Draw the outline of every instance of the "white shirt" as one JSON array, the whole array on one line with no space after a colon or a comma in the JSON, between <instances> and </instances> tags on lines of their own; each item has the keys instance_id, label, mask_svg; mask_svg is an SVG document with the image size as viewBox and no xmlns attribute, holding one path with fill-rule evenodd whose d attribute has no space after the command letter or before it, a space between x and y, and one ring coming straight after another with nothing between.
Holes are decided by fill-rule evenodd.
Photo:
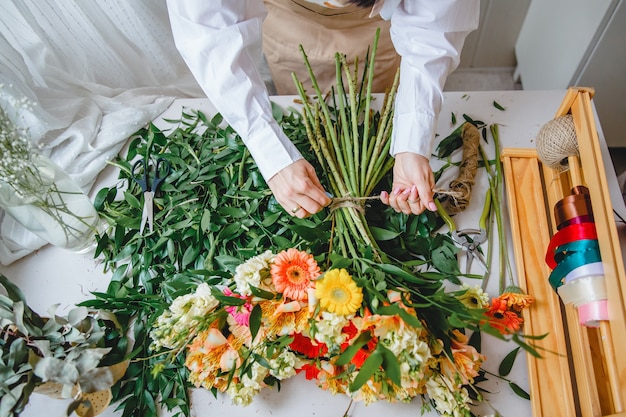
<instances>
[{"instance_id":1,"label":"white shirt","mask_svg":"<svg viewBox=\"0 0 626 417\"><path fill-rule=\"evenodd\" d=\"M224 118L241 136L265 179L269 180L279 171L302 157L272 117L270 100L257 67L261 56L262 21L267 13L261 0L167 0L172 29L177 48L207 96ZM430 157L435 136L435 129L443 98L442 89L448 74L458 66L462 46L467 35L478 26L479 0L386 0L380 9L381 18L391 19L391 36L396 50L401 57L400 72L400 83L395 103L391 150L392 155L402 152L411 152Z\"/></svg>"}]
</instances>

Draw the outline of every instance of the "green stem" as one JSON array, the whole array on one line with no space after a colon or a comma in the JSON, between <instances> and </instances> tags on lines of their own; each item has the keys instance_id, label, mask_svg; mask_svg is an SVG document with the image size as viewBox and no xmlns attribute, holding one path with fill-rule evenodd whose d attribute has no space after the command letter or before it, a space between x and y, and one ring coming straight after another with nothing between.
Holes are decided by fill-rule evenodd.
<instances>
[{"instance_id":1,"label":"green stem","mask_svg":"<svg viewBox=\"0 0 626 417\"><path fill-rule=\"evenodd\" d=\"M501 210L502 206L500 197L503 191L502 186L502 178L503 176L501 162L501 156L499 136L498 125L494 124L489 127L494 140L495 152L495 163L496 169L495 182L495 186L492 190L492 200L493 204L496 208L495 212L498 231L498 237L500 244L500 289L500 293L504 292L507 287L507 276L509 279L510 285L514 285L512 278L512 271L508 256L508 249L506 243L506 237Z\"/></svg>"}]
</instances>

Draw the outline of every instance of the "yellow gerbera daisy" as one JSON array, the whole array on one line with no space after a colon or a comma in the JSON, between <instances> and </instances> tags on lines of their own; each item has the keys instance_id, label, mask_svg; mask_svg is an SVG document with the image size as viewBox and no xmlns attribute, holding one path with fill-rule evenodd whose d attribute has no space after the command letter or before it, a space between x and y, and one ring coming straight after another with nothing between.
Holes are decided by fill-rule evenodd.
<instances>
[{"instance_id":1,"label":"yellow gerbera daisy","mask_svg":"<svg viewBox=\"0 0 626 417\"><path fill-rule=\"evenodd\" d=\"M325 273L322 279L315 282L315 295L319 300L321 307L327 311L340 315L346 315L355 313L360 308L363 297L361 288L357 286L349 273L344 269L334 269Z\"/></svg>"}]
</instances>

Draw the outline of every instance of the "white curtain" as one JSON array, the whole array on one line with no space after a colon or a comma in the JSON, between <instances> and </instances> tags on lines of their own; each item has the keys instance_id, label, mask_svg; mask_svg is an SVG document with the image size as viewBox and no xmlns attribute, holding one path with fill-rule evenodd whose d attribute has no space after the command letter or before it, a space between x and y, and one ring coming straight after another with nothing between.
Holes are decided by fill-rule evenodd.
<instances>
[{"instance_id":1,"label":"white curtain","mask_svg":"<svg viewBox=\"0 0 626 417\"><path fill-rule=\"evenodd\" d=\"M67 171L85 191L89 191L108 160L113 159L130 135L165 110L175 97L203 97L202 92L175 48L170 29L165 0L1 0L0 8L0 102L4 105L25 97L35 104L23 120L28 126L34 141L42 145L44 152ZM0 263L8 264L44 245L43 241L24 229L0 211Z\"/></svg>"}]
</instances>

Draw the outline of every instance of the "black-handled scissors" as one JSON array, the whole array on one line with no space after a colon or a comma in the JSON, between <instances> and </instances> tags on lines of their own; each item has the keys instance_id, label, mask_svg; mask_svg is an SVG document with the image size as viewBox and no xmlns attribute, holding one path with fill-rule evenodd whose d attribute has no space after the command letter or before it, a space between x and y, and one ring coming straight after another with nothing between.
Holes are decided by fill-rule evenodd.
<instances>
[{"instance_id":1,"label":"black-handled scissors","mask_svg":"<svg viewBox=\"0 0 626 417\"><path fill-rule=\"evenodd\" d=\"M171 167L169 161L163 158L158 158L154 167L154 175L152 178L152 165L148 159L142 158L134 163L132 170L132 178L142 189L144 197L144 201L140 231L142 235L147 222L150 232L153 232L153 221L154 197L160 185L171 172Z\"/></svg>"}]
</instances>

